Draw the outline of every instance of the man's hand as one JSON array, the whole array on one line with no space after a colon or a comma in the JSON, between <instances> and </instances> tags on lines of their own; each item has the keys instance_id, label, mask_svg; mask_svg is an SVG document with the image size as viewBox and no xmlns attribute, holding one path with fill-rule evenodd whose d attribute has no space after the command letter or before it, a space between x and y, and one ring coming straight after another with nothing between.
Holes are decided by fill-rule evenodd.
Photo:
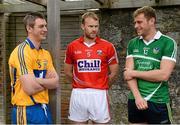
<instances>
[{"instance_id":1,"label":"man's hand","mask_svg":"<svg viewBox=\"0 0 180 125\"><path fill-rule=\"evenodd\" d=\"M133 78L133 76L134 70L133 70L126 68L124 70L124 78L126 81L134 79Z\"/></svg>"},{"instance_id":2,"label":"man's hand","mask_svg":"<svg viewBox=\"0 0 180 125\"><path fill-rule=\"evenodd\" d=\"M135 103L138 109L140 110L144 110L148 108L147 102L144 98L140 97L135 99Z\"/></svg>"},{"instance_id":3,"label":"man's hand","mask_svg":"<svg viewBox=\"0 0 180 125\"><path fill-rule=\"evenodd\" d=\"M108 83L110 89L114 81L110 75L108 78Z\"/></svg>"}]
</instances>

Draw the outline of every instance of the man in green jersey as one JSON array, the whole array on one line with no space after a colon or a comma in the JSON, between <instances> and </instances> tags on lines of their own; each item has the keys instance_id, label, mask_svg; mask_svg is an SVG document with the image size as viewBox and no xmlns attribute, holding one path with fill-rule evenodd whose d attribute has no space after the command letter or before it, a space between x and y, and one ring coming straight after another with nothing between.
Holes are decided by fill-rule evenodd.
<instances>
[{"instance_id":1,"label":"man in green jersey","mask_svg":"<svg viewBox=\"0 0 180 125\"><path fill-rule=\"evenodd\" d=\"M134 26L139 36L129 41L127 52L126 63L126 67L124 73L124 77L127 82L131 92L129 95L128 104L128 118L130 123L135 123L164 124L162 123L168 124L172 122L171 112L169 104L170 100L168 88L168 80L175 66L177 49L177 45L175 41L171 38L167 36L162 34L161 32L156 30L156 17L155 10L152 7L146 6L138 9L134 12Z\"/></svg>"}]
</instances>

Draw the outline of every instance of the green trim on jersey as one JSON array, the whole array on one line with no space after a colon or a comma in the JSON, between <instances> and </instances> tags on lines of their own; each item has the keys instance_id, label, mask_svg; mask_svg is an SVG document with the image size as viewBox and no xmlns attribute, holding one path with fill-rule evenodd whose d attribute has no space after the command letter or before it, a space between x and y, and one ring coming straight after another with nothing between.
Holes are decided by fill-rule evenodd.
<instances>
[{"instance_id":1,"label":"green trim on jersey","mask_svg":"<svg viewBox=\"0 0 180 125\"><path fill-rule=\"evenodd\" d=\"M131 40L130 41L128 45L127 54L127 58L132 57L133 57L134 61L134 69L140 71L147 71L151 70L160 69L160 63L162 59L167 59L176 62L177 49L177 45L175 41L171 38L165 35L163 35L158 31L155 37L154 36L154 41L147 44L139 37L137 37ZM151 101L157 103L167 103L170 101L168 87L168 81L154 82L152 82L140 79L137 79L138 88L143 98L149 101ZM129 95L129 99L134 99L132 92Z\"/></svg>"}]
</instances>

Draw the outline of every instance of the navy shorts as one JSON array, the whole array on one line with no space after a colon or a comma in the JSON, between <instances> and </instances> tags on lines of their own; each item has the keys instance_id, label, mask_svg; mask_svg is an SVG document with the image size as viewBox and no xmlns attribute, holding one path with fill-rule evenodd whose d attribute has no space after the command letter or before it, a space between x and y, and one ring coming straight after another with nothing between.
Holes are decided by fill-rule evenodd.
<instances>
[{"instance_id":1,"label":"navy shorts","mask_svg":"<svg viewBox=\"0 0 180 125\"><path fill-rule=\"evenodd\" d=\"M136 108L135 100L131 99L129 99L128 102L128 119L130 123L140 123L157 124L171 124L172 122L172 118L170 105L165 103L161 104L147 101L149 102L147 102L148 104L148 109L144 110L138 110L137 106Z\"/></svg>"},{"instance_id":2,"label":"navy shorts","mask_svg":"<svg viewBox=\"0 0 180 125\"><path fill-rule=\"evenodd\" d=\"M11 118L12 116L12 124L52 124L52 118L49 108L46 104L36 104L32 106L13 106L12 111Z\"/></svg>"}]
</instances>

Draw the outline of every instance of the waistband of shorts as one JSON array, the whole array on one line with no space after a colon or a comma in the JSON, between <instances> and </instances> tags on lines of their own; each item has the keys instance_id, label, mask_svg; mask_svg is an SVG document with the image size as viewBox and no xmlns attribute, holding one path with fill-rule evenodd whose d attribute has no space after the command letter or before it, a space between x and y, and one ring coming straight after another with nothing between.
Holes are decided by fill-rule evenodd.
<instances>
[{"instance_id":1,"label":"waistband of shorts","mask_svg":"<svg viewBox=\"0 0 180 125\"><path fill-rule=\"evenodd\" d=\"M104 89L100 89L88 88L73 88L72 92L73 90L73 92L82 93L103 93L108 91Z\"/></svg>"},{"instance_id":2,"label":"waistband of shorts","mask_svg":"<svg viewBox=\"0 0 180 125\"><path fill-rule=\"evenodd\" d=\"M37 103L33 105L27 105L29 106L23 105L13 105L13 107L33 107L45 105L48 106L48 104L41 103Z\"/></svg>"}]
</instances>

